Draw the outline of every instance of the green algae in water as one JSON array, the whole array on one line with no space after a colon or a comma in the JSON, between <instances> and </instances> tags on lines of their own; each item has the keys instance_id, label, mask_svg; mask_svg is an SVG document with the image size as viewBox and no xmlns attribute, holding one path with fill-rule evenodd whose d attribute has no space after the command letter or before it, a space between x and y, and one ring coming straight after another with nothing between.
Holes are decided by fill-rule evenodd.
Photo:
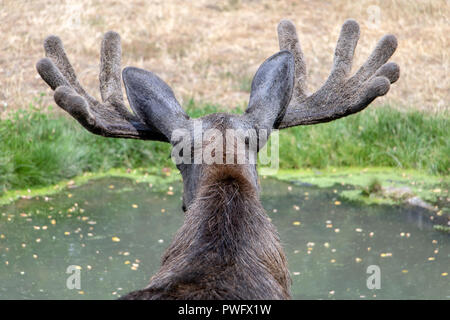
<instances>
[{"instance_id":1,"label":"green algae in water","mask_svg":"<svg viewBox=\"0 0 450 320\"><path fill-rule=\"evenodd\" d=\"M132 290L144 287L159 267L162 254L183 221L181 206L182 184L174 182L157 189L149 183L140 183L124 178L104 178L46 197L19 200L0 208L0 299L113 299ZM292 293L294 299L449 299L450 287L448 275L450 262L450 235L433 230L432 220L424 218L429 214L424 210L412 207L383 205L369 206L341 200L338 188L321 188L305 185L297 185L272 179L262 179L262 202L269 216L277 227L287 255L293 282ZM381 290L369 290L366 285L368 265L378 265L381 270ZM81 289L66 288L67 268L71 265L80 266Z\"/></svg>"},{"instance_id":2,"label":"green algae in water","mask_svg":"<svg viewBox=\"0 0 450 320\"><path fill-rule=\"evenodd\" d=\"M426 202L432 204L444 202L448 206L448 201L441 199L447 199L449 195L450 181L450 176L436 176L413 170L400 170L393 168L374 167L364 168L330 168L322 170L313 169L301 170L272 170L264 168L260 170L260 174L274 177L280 180L285 181L312 185L327 188L338 186L352 186L344 190L340 191L340 195L345 199L366 204L386 204L390 205L403 203L402 199L396 199L375 193L367 197L367 191L372 181L376 181L379 186L384 188L403 189L408 188L413 195L417 196Z\"/></svg>"}]
</instances>

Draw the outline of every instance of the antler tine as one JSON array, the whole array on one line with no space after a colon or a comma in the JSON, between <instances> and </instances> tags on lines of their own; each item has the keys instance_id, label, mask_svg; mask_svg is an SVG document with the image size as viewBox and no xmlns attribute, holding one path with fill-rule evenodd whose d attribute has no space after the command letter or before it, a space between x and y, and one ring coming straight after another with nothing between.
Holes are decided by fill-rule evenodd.
<instances>
[{"instance_id":1,"label":"antler tine","mask_svg":"<svg viewBox=\"0 0 450 320\"><path fill-rule=\"evenodd\" d=\"M307 71L303 53L300 45L294 24L288 20L282 20L279 24L277 29L278 33L280 50L287 50L291 52L294 56L295 68L295 84L293 94L293 99L301 99L307 95L306 75L306 71Z\"/></svg>"},{"instance_id":2,"label":"antler tine","mask_svg":"<svg viewBox=\"0 0 450 320\"><path fill-rule=\"evenodd\" d=\"M330 75L328 79L329 82L339 82L343 81L347 77L351 70L353 59L354 52L358 41L360 33L358 24L355 20L349 19L343 24L339 38L336 46L332 70Z\"/></svg>"},{"instance_id":3,"label":"antler tine","mask_svg":"<svg viewBox=\"0 0 450 320\"><path fill-rule=\"evenodd\" d=\"M119 103L123 103L123 97L121 83L121 46L120 37L118 33L109 30L104 36L101 47L101 58L99 79L100 83L100 90L103 101L110 101L115 104Z\"/></svg>"},{"instance_id":4,"label":"antler tine","mask_svg":"<svg viewBox=\"0 0 450 320\"><path fill-rule=\"evenodd\" d=\"M280 48L289 50L294 54L295 62L296 89L294 91L294 96L289 105L285 116L278 127L280 129L300 125L306 125L331 121L360 111L369 105L376 97L384 95L388 92L391 84L399 79L399 66L392 62L386 63L395 51L398 44L394 35L386 35L381 39L368 59L353 77L349 77L352 65L353 57L359 36L359 24L350 18L343 24L335 51L332 70L325 84L317 91L310 95L306 95L305 72L306 68L294 26L290 21L284 20L279 23L278 30Z\"/></svg>"},{"instance_id":5,"label":"antler tine","mask_svg":"<svg viewBox=\"0 0 450 320\"><path fill-rule=\"evenodd\" d=\"M66 55L61 39L57 36L51 35L44 40L44 46L46 57L50 59L52 63L53 62L70 85L76 92L85 98L90 102L96 102L96 100L87 93L82 87L78 81L77 77L73 68Z\"/></svg>"},{"instance_id":6,"label":"antler tine","mask_svg":"<svg viewBox=\"0 0 450 320\"><path fill-rule=\"evenodd\" d=\"M397 41L395 35L384 35L380 40L375 48L367 60L360 68L357 72L352 78L361 82L366 80L376 72L381 67L385 67L380 71L379 76L384 75L393 83L398 80L399 76L399 70L398 66L394 63L385 64L393 54L397 47Z\"/></svg>"},{"instance_id":7,"label":"antler tine","mask_svg":"<svg viewBox=\"0 0 450 320\"><path fill-rule=\"evenodd\" d=\"M43 42L47 58L41 59L36 66L38 72L45 82L55 91L54 95L55 103L70 114L92 133L108 137L117 137L147 140L168 141L167 137L153 127L148 125L135 115L128 111L123 101L121 85L121 68L120 64L121 56L120 36L116 32L109 31L103 38L101 50L100 86L100 90L103 103L101 103L88 94L80 84L64 50L61 40L55 36L50 36Z\"/></svg>"}]
</instances>

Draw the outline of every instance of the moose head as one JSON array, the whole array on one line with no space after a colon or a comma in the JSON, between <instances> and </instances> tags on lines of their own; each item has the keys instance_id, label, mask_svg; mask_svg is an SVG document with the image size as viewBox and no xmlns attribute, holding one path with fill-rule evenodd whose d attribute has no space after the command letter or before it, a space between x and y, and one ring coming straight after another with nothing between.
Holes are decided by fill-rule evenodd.
<instances>
[{"instance_id":1,"label":"moose head","mask_svg":"<svg viewBox=\"0 0 450 320\"><path fill-rule=\"evenodd\" d=\"M287 20L282 20L278 27L280 51L266 60L259 68L253 79L248 107L242 115L221 113L211 114L198 119L191 119L183 110L170 87L154 73L129 66L121 72L121 48L119 35L114 32L105 33L101 47L100 70L100 90L102 102L97 101L85 91L79 82L58 37L50 36L44 42L46 57L37 63L37 70L43 79L54 91L55 102L92 133L106 137L152 140L171 143L173 157L182 176L184 185L183 208L186 212L185 221L164 255L161 268L146 288L131 293L123 298L132 299L212 298L221 299L278 299L289 298L290 280L285 258L276 230L267 217L260 203L255 155L264 146L272 130L331 121L363 110L377 97L387 94L391 84L399 78L398 64L387 62L397 47L396 37L388 34L381 39L368 59L354 75L350 74L354 51L359 37L359 27L355 20L348 20L344 23L338 40L331 72L323 86L314 93L308 94L306 86L306 67L294 24ZM122 93L121 77L124 83L131 111L125 105ZM205 161L205 152L212 161Z\"/></svg>"}]
</instances>

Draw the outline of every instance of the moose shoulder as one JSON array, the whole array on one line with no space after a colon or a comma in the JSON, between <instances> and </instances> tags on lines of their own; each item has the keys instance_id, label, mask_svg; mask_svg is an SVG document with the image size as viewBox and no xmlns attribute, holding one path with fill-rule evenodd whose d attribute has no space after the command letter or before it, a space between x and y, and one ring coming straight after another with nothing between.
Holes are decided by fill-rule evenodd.
<instances>
[{"instance_id":1,"label":"moose shoulder","mask_svg":"<svg viewBox=\"0 0 450 320\"><path fill-rule=\"evenodd\" d=\"M147 287L124 295L122 299L290 299L290 279L284 252L275 228L268 218L259 200L259 189L256 165L256 155L274 129L331 121L357 112L368 106L376 97L386 94L391 84L399 78L399 66L394 63L386 63L397 47L395 36L389 35L382 38L368 59L354 75L350 75L353 54L359 37L359 25L351 19L344 23L336 48L332 70L324 85L314 93L308 95L306 85L306 67L294 25L290 21L282 20L277 28L281 51L266 60L257 71L252 82L249 104L243 115L219 113L192 120L182 109L170 87L152 72L130 67L121 72L121 48L119 34L112 32L105 33L101 47L100 88L102 103L89 95L79 83L59 38L51 36L46 39L44 46L47 57L38 62L37 69L42 78L54 91L55 102L90 132L107 137L153 140L170 143L183 160L176 163L184 182L183 205L186 219L163 256L160 270L152 277ZM196 154L212 150L213 161L196 161ZM123 78L131 112L125 105L122 93L121 78ZM200 135L208 137L197 144L200 121ZM243 135L228 135L230 131L247 133Z\"/></svg>"}]
</instances>

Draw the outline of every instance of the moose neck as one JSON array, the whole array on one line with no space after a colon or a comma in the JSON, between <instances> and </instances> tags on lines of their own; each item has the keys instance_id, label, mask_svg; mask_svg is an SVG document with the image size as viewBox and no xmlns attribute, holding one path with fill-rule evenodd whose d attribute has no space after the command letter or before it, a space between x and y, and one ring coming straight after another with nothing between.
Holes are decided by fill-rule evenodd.
<instances>
[{"instance_id":1,"label":"moose neck","mask_svg":"<svg viewBox=\"0 0 450 320\"><path fill-rule=\"evenodd\" d=\"M252 182L251 175L237 166L223 166L214 168L205 173L200 185L197 196L192 207L187 214L198 223L196 232L201 238L200 242L216 252L220 258L226 259L233 258L233 254L255 247L259 246L258 238L267 229L271 229L272 227L259 200L257 184ZM278 239L272 239L275 243Z\"/></svg>"},{"instance_id":2,"label":"moose neck","mask_svg":"<svg viewBox=\"0 0 450 320\"><path fill-rule=\"evenodd\" d=\"M224 280L230 275L238 273L246 276L242 282L248 281L247 286L254 298L284 298L289 297L290 280L285 257L276 229L269 220L259 200L258 186L253 183L252 174L238 166L226 166L222 165L211 169L204 173L196 198L186 213L186 217L183 225L179 230L172 243L165 253L162 260L162 270L170 269L180 279L192 281L194 276L202 279L214 276ZM254 276L255 271L259 274Z\"/></svg>"},{"instance_id":3,"label":"moose neck","mask_svg":"<svg viewBox=\"0 0 450 320\"><path fill-rule=\"evenodd\" d=\"M241 167L223 166L212 167L204 173L195 199L188 209L184 223L175 236L170 246L163 255L161 268L152 278L149 285L143 290L130 293L125 299L270 299L284 299L289 298L290 279L285 256L276 231L261 205L258 196L258 188Z\"/></svg>"}]
</instances>

